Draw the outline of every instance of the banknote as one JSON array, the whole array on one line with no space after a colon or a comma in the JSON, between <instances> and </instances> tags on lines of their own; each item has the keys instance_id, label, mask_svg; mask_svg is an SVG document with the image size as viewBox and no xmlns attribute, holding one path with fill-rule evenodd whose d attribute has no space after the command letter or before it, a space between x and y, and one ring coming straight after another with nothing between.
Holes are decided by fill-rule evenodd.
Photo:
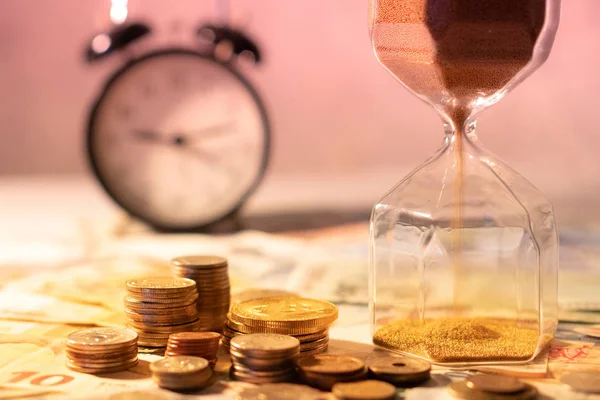
<instances>
[{"instance_id":1,"label":"banknote","mask_svg":"<svg viewBox=\"0 0 600 400\"><path fill-rule=\"evenodd\" d=\"M4 290L12 292L24 292L45 295L67 302L81 303L123 311L123 298L125 294L125 281L136 277L151 275L169 275L170 271L167 263L161 259L145 256L120 255L103 257L87 258L64 263L48 271L36 270L34 274L30 274L19 279L14 279L5 285Z\"/></svg>"},{"instance_id":2,"label":"banknote","mask_svg":"<svg viewBox=\"0 0 600 400\"><path fill-rule=\"evenodd\" d=\"M300 265L297 261L305 248L298 239L279 238L259 232L249 231L234 235L216 237L205 235L171 236L148 234L139 236L118 238L97 247L94 256L66 262L51 267L30 269L15 280L13 275L4 276L5 270L0 267L0 280L6 283L0 293L0 318L32 321L109 326L122 324L123 298L125 294L125 281L134 277L170 275L169 259L184 254L220 254L228 257L232 294L254 287L284 289L288 288L287 282L294 279L294 272Z\"/></svg>"},{"instance_id":3,"label":"banknote","mask_svg":"<svg viewBox=\"0 0 600 400\"><path fill-rule=\"evenodd\" d=\"M0 294L0 319L54 323L60 323L76 325L101 326L120 326L124 324L124 314L121 312L90 304L67 301L47 295L15 290L2 290Z\"/></svg>"},{"instance_id":4,"label":"banknote","mask_svg":"<svg viewBox=\"0 0 600 400\"><path fill-rule=\"evenodd\" d=\"M127 371L101 375L94 375L75 372L66 367L65 336L77 328L62 325L13 321L0 321L0 329L7 333L0 334L0 399L33 398L46 399L127 399L138 398L146 400L159 399L169 400L183 398L180 394L158 388L152 381L148 363L161 358L157 355L140 353L140 363L135 367ZM209 388L195 393L199 399L234 399L237 392L248 384L229 381L226 371L230 361L221 354L221 366L217 365L214 382ZM193 394L187 394L185 398L195 398Z\"/></svg>"}]
</instances>

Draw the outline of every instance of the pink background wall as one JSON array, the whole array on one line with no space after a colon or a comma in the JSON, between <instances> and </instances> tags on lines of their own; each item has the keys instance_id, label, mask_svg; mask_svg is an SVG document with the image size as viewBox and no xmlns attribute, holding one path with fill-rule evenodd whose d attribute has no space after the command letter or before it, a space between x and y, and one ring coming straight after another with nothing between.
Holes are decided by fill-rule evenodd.
<instances>
[{"instance_id":1,"label":"pink background wall","mask_svg":"<svg viewBox=\"0 0 600 400\"><path fill-rule=\"evenodd\" d=\"M370 204L436 149L442 137L442 126L434 113L395 82L374 59L367 34L367 0L315 0L293 1L269 0L231 0L232 22L241 25L258 40L266 56L263 66L245 71L261 92L270 112L274 136L273 160L265 187L271 191L287 190L290 197L309 191L314 202ZM108 25L109 0L0 0L0 174L89 174L83 150L83 128L88 106L104 80L119 63L116 57L93 68L82 63L82 47L92 35ZM564 0L560 31L548 63L507 97L483 115L479 124L479 137L492 150L552 197L564 215L576 209L592 210L600 195L600 111L598 107L600 51L600 0ZM129 0L130 19L143 19L155 26L154 43L189 43L197 23L215 18L212 1ZM573 207L575 200L589 208ZM352 194L340 200L340 192Z\"/></svg>"}]
</instances>

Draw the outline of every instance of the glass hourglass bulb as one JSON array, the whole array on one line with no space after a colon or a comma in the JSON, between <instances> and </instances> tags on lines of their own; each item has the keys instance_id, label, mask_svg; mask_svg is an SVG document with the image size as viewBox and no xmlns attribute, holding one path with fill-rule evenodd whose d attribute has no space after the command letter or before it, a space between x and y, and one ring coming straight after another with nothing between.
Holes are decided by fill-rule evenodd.
<instances>
[{"instance_id":1,"label":"glass hourglass bulb","mask_svg":"<svg viewBox=\"0 0 600 400\"><path fill-rule=\"evenodd\" d=\"M370 27L374 51L379 62L406 87L433 107L442 118L446 128L442 147L422 165L403 179L374 206L370 226L370 304L374 343L393 350L423 358L435 363L451 365L481 363L520 363L530 361L549 343L557 324L557 285L558 241L552 206L546 196L504 163L482 147L475 134L475 117L506 94L547 59L557 29L560 0L372 0Z\"/></svg>"}]
</instances>

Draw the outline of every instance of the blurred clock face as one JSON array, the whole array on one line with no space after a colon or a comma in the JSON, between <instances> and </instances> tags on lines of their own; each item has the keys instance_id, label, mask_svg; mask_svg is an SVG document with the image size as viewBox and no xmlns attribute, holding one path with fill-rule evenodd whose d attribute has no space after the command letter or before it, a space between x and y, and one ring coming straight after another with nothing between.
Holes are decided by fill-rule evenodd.
<instances>
[{"instance_id":1,"label":"blurred clock face","mask_svg":"<svg viewBox=\"0 0 600 400\"><path fill-rule=\"evenodd\" d=\"M131 213L157 226L169 229L188 229L214 222L233 211L252 190L261 178L266 164L268 135L265 116L261 106L249 86L228 68L212 60L190 52L174 51L153 54L134 63L119 72L107 86L90 120L89 149L92 164L103 185L116 201Z\"/></svg>"}]
</instances>

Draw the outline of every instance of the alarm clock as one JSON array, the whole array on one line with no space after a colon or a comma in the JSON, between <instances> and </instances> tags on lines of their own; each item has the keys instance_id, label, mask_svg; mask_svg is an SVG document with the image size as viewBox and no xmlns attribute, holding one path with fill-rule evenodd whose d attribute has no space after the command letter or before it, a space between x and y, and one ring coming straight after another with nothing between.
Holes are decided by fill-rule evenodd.
<instances>
[{"instance_id":1,"label":"alarm clock","mask_svg":"<svg viewBox=\"0 0 600 400\"><path fill-rule=\"evenodd\" d=\"M108 195L129 214L159 231L179 232L202 231L236 214L263 179L269 160L270 134L267 113L258 93L248 80L236 69L234 60L241 54L249 54L255 62L260 62L260 54L255 44L242 33L229 28L206 25L198 29L199 36L211 39L207 50L179 47L155 49L128 59L106 82L91 109L87 126L86 149L92 171ZM119 26L110 32L95 36L86 50L86 61L93 63L127 48L152 32L147 25L137 23ZM224 56L216 51L225 43L230 51Z\"/></svg>"}]
</instances>

